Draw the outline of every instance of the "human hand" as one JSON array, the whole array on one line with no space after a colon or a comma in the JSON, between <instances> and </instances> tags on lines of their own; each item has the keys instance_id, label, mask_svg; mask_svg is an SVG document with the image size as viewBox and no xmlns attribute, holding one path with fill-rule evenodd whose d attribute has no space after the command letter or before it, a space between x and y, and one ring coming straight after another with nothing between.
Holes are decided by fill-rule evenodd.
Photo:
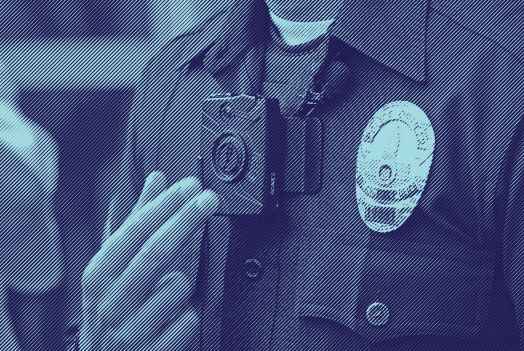
<instances>
[{"instance_id":1,"label":"human hand","mask_svg":"<svg viewBox=\"0 0 524 351\"><path fill-rule=\"evenodd\" d=\"M83 275L83 323L80 336L80 343L82 351L127 350L183 350L189 346L198 331L199 316L190 302L194 290L199 260L200 245L205 222L216 211L218 204L217 196L209 191L202 191L200 183L195 178L187 178L166 189L166 178L160 173L152 173L146 180L143 191L132 213L120 227L105 241L100 250L89 263Z\"/></svg>"}]
</instances>

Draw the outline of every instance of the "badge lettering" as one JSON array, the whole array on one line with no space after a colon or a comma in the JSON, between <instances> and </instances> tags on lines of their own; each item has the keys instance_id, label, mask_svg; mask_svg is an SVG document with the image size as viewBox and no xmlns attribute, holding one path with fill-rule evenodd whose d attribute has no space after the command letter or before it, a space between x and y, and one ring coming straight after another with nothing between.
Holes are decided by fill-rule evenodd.
<instances>
[{"instance_id":1,"label":"badge lettering","mask_svg":"<svg viewBox=\"0 0 524 351\"><path fill-rule=\"evenodd\" d=\"M378 110L373 116L364 131L358 151L356 175L356 195L359 213L365 224L373 231L384 233L394 231L401 227L412 214L420 199L426 184L432 162L435 143L435 134L429 119L423 110L413 103L405 101L396 101L387 104Z\"/></svg>"}]
</instances>

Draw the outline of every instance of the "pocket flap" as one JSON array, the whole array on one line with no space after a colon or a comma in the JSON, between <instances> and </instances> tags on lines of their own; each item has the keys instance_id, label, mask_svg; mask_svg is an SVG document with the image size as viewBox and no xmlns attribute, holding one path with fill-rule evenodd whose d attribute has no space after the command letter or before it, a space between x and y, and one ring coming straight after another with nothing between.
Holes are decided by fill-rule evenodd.
<instances>
[{"instance_id":1,"label":"pocket flap","mask_svg":"<svg viewBox=\"0 0 524 351\"><path fill-rule=\"evenodd\" d=\"M329 243L305 242L301 255L301 268L298 284L296 311L299 317L311 317L327 319L343 325L374 342L405 336L426 335L438 335L470 339L478 336L488 313L488 304L493 277L493 260L487 253L470 250L454 258L456 252L443 254L431 248L415 248L416 244L410 243L411 247L403 252L389 251ZM417 255L413 252L423 252L425 255Z\"/></svg>"}]
</instances>

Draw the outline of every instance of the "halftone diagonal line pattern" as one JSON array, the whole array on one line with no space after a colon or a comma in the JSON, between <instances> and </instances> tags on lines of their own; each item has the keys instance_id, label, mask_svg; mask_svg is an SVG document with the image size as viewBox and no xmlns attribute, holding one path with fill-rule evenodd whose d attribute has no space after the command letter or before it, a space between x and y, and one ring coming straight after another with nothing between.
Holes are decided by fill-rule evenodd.
<instances>
[{"instance_id":1,"label":"halftone diagonal line pattern","mask_svg":"<svg viewBox=\"0 0 524 351\"><path fill-rule=\"evenodd\" d=\"M524 173L522 142L522 84L514 81L524 77L518 44L511 34L497 37L463 23L448 8L435 6L428 9L423 55L427 81L417 86L405 74L421 78L407 67L418 66L420 57L401 55L386 56L387 62L380 63L381 56L368 57L365 52L358 52L349 64L355 71L356 80L341 104L326 110L323 119L326 127L324 181L322 192L313 198L288 199L285 207L291 216L289 228L272 231L264 223L240 228L241 244L233 256L213 261L203 270L228 275L225 311L235 309L240 313L231 317L223 342L226 350L230 341L238 345L259 345L259 349L327 349L362 350L374 348L405 349L475 349L480 332L486 323L496 261L504 267L506 283L518 317L522 314L522 239L520 234L524 230L522 196ZM354 206L354 162L360 133L372 112L390 100L402 98L419 101L435 124L437 143L435 166L419 207L398 233L387 236L369 232L360 222ZM198 32L178 38L175 45L157 55L145 73L144 95L138 94L129 129L128 148L119 176L113 175L116 204L122 218L129 213L150 169L144 167L150 155L155 157L154 167L167 172L172 181L195 172L195 147L198 143L198 111L187 111L187 115L171 115L172 105L196 106L195 99L210 80L199 67L184 71L183 80L175 79L173 63L186 53L193 52L192 41L219 29L205 28ZM247 254L258 254L267 259L266 273L259 282L246 282L240 262ZM378 301L389 306L389 322L382 328L370 327L365 313L369 303ZM10 220L18 230L30 220L36 220L35 230L42 226L27 210L20 210ZM216 306L223 297L223 284L215 281L206 293ZM28 186L12 204L21 206L38 193ZM207 243L216 252L228 252L227 239ZM67 249L79 256L91 255L92 247L79 245ZM80 223L69 224L70 233L89 231ZM168 93L154 88L167 79ZM80 194L72 194L69 200L84 201ZM486 26L497 26L496 16ZM212 322L221 322L221 310ZM394 18L407 13L389 13ZM364 22L358 31L367 32ZM81 150L84 139L77 144Z\"/></svg>"}]
</instances>

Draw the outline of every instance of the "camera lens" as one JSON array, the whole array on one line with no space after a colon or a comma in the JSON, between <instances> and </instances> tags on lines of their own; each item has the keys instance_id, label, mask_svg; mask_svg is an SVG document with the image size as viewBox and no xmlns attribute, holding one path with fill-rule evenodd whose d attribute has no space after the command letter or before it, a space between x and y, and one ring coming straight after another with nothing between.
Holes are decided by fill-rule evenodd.
<instances>
[{"instance_id":1,"label":"camera lens","mask_svg":"<svg viewBox=\"0 0 524 351\"><path fill-rule=\"evenodd\" d=\"M215 140L212 153L214 170L218 178L226 182L233 182L239 180L244 174L247 163L247 150L244 142L241 137L233 133L224 133Z\"/></svg>"}]
</instances>

